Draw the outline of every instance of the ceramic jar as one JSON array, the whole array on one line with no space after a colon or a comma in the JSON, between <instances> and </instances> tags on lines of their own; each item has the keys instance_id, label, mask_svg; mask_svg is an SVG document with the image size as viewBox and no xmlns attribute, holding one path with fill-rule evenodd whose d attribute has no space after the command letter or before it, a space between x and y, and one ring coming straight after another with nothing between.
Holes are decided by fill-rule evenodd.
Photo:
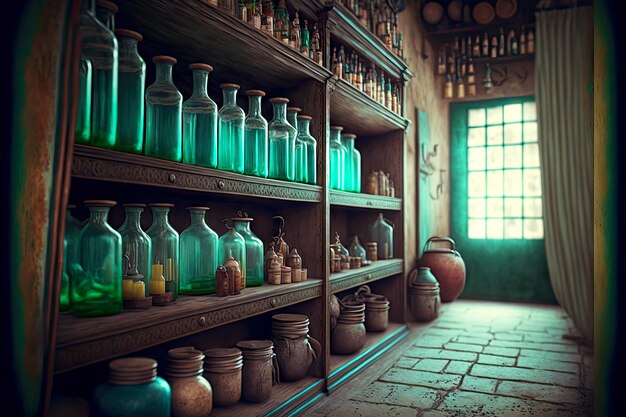
<instances>
[{"instance_id":1,"label":"ceramic jar","mask_svg":"<svg viewBox=\"0 0 626 417\"><path fill-rule=\"evenodd\" d=\"M426 242L423 253L418 266L429 267L439 283L440 287L441 302L450 302L455 300L462 292L464 288L466 280L466 271L464 262L460 254L455 248L455 243L450 237L432 237ZM434 242L444 242L449 244L450 248L432 248L430 244Z\"/></svg>"},{"instance_id":2,"label":"ceramic jar","mask_svg":"<svg viewBox=\"0 0 626 417\"><path fill-rule=\"evenodd\" d=\"M366 338L366 330L364 325L365 315L365 304L357 301L348 301L341 303L341 312L337 320L337 324L332 332L330 348L332 353L337 354L352 354L360 350L364 347Z\"/></svg>"},{"instance_id":3,"label":"ceramic jar","mask_svg":"<svg viewBox=\"0 0 626 417\"><path fill-rule=\"evenodd\" d=\"M366 242L367 250L367 258L368 260L373 262L378 260L378 250L377 246L378 246L377 242L368 242L367 244Z\"/></svg>"},{"instance_id":4,"label":"ceramic jar","mask_svg":"<svg viewBox=\"0 0 626 417\"><path fill-rule=\"evenodd\" d=\"M273 383L278 379L278 371L277 364L273 350L273 345L272 341L266 340L250 340L246 341L241 341L236 344L237 348L241 349L243 358L242 400L257 403L267 400L270 397Z\"/></svg>"},{"instance_id":5,"label":"ceramic jar","mask_svg":"<svg viewBox=\"0 0 626 417\"><path fill-rule=\"evenodd\" d=\"M369 194L377 195L379 194L378 179L378 171L374 171L368 175L365 185L365 192Z\"/></svg>"},{"instance_id":6,"label":"ceramic jar","mask_svg":"<svg viewBox=\"0 0 626 417\"><path fill-rule=\"evenodd\" d=\"M290 254L287 259L287 264L291 269L291 282L301 282L302 260L298 253L296 248L292 248Z\"/></svg>"},{"instance_id":7,"label":"ceramic jar","mask_svg":"<svg viewBox=\"0 0 626 417\"><path fill-rule=\"evenodd\" d=\"M431 321L438 317L441 303L439 285L436 279L433 275L428 267L419 267L418 270L413 270L410 275L411 286L409 289L409 302L411 314L416 321L425 322Z\"/></svg>"},{"instance_id":8,"label":"ceramic jar","mask_svg":"<svg viewBox=\"0 0 626 417\"><path fill-rule=\"evenodd\" d=\"M330 323L330 327L332 333L336 325L337 321L340 314L340 302L338 298L332 293L329 297L329 303Z\"/></svg>"},{"instance_id":9,"label":"ceramic jar","mask_svg":"<svg viewBox=\"0 0 626 417\"><path fill-rule=\"evenodd\" d=\"M240 350L236 348L217 348L204 351L204 376L210 383L213 390L213 402L214 406L227 407L235 404L240 400L242 391L242 376L243 358Z\"/></svg>"},{"instance_id":10,"label":"ceramic jar","mask_svg":"<svg viewBox=\"0 0 626 417\"><path fill-rule=\"evenodd\" d=\"M204 355L201 351L197 350L192 347L183 347L168 350L168 361L167 378L171 388L172 394L172 417L206 417L210 415L213 405L213 392L210 383L202 376Z\"/></svg>"},{"instance_id":11,"label":"ceramic jar","mask_svg":"<svg viewBox=\"0 0 626 417\"><path fill-rule=\"evenodd\" d=\"M277 285L281 284L281 280L282 272L281 267L278 256L275 256L271 263L269 264L268 273L268 283L273 285Z\"/></svg>"},{"instance_id":12,"label":"ceramic jar","mask_svg":"<svg viewBox=\"0 0 626 417\"><path fill-rule=\"evenodd\" d=\"M313 363L319 355L321 348L319 342L312 337L308 335L308 330L309 320L307 316L296 314L277 314L272 317L272 326L273 340L279 369L281 381L295 381L304 377Z\"/></svg>"},{"instance_id":13,"label":"ceramic jar","mask_svg":"<svg viewBox=\"0 0 626 417\"><path fill-rule=\"evenodd\" d=\"M365 300L366 309L365 312L365 327L368 332L378 332L385 331L388 326L388 313L390 308L388 299L383 296L373 296L375 297L370 297Z\"/></svg>"}]
</instances>

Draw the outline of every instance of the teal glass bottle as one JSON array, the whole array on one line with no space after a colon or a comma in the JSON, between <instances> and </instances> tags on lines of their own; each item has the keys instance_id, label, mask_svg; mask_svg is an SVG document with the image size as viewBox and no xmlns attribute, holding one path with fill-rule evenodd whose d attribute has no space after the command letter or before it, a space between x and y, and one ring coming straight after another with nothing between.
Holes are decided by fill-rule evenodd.
<instances>
[{"instance_id":1,"label":"teal glass bottle","mask_svg":"<svg viewBox=\"0 0 626 417\"><path fill-rule=\"evenodd\" d=\"M81 61L88 61L91 65L91 89L89 90L88 68L81 69L79 101L84 107L78 110L79 122L77 126L77 141L111 149L115 144L117 125L118 75L118 44L113 32L106 27L95 18L94 9L94 0L83 0L83 6L79 20L81 39ZM87 129L85 119L88 112L90 113L89 132L87 140L85 136ZM87 109L90 104L91 109Z\"/></svg>"},{"instance_id":2,"label":"teal glass bottle","mask_svg":"<svg viewBox=\"0 0 626 417\"><path fill-rule=\"evenodd\" d=\"M229 219L223 219L224 223L227 228L227 232L222 235L219 239L218 250L218 263L222 266L231 255L239 264L241 271L241 288L245 288L247 272L246 264L246 245L244 237L235 230L234 226L229 223L233 222Z\"/></svg>"},{"instance_id":3,"label":"teal glass bottle","mask_svg":"<svg viewBox=\"0 0 626 417\"><path fill-rule=\"evenodd\" d=\"M161 55L153 58L156 68L156 81L146 89L146 124L145 155L178 162L182 157L182 118L181 114L182 104L182 95L173 83L172 76L173 65L177 62L175 58Z\"/></svg>"},{"instance_id":4,"label":"teal glass bottle","mask_svg":"<svg viewBox=\"0 0 626 417\"><path fill-rule=\"evenodd\" d=\"M170 224L168 218L169 211L175 205L168 203L154 203L150 205L153 216L153 222L147 232L152 242L152 264L163 264L163 275L165 279L166 292L173 292L175 300L177 299L179 292L179 235L176 231Z\"/></svg>"},{"instance_id":5,"label":"teal glass bottle","mask_svg":"<svg viewBox=\"0 0 626 417\"><path fill-rule=\"evenodd\" d=\"M243 110L236 104L236 96L240 86L236 84L220 84L223 91L223 103L218 115L219 120L218 143L218 169L239 173L244 173L244 129L245 115Z\"/></svg>"},{"instance_id":6,"label":"teal glass bottle","mask_svg":"<svg viewBox=\"0 0 626 417\"><path fill-rule=\"evenodd\" d=\"M216 270L218 266L217 258L218 240L217 234L206 225L205 217L208 207L189 207L191 222L190 226L181 233L180 238L180 294L210 294L216 292Z\"/></svg>"},{"instance_id":7,"label":"teal glass bottle","mask_svg":"<svg viewBox=\"0 0 626 417\"><path fill-rule=\"evenodd\" d=\"M308 179L307 177L306 164L307 164L306 157L307 157L305 144L301 140L298 135L298 122L297 118L298 114L302 109L298 107L287 107L287 120L291 126L293 126L296 130L295 148L294 157L294 180L298 182L306 183Z\"/></svg>"},{"instance_id":8,"label":"teal glass bottle","mask_svg":"<svg viewBox=\"0 0 626 417\"><path fill-rule=\"evenodd\" d=\"M208 76L213 69L210 65L202 63L195 63L188 66L193 72L193 95L183 103L183 163L192 164L209 168L217 168L217 105L207 94Z\"/></svg>"},{"instance_id":9,"label":"teal glass bottle","mask_svg":"<svg viewBox=\"0 0 626 417\"><path fill-rule=\"evenodd\" d=\"M123 225L118 230L122 238L122 256L127 256L128 271L122 271L124 275L128 275L128 272L135 268L137 273L143 276L143 281L145 285L145 295L150 296L149 289L152 271L152 243L150 237L142 230L140 222L142 214L146 206L145 204L136 204L124 204L126 217Z\"/></svg>"},{"instance_id":10,"label":"teal glass bottle","mask_svg":"<svg viewBox=\"0 0 626 417\"><path fill-rule=\"evenodd\" d=\"M118 6L114 3L110 1L106 0L96 0L96 16L100 22L104 25L110 30L114 32L115 30L115 16L119 10Z\"/></svg>"},{"instance_id":11,"label":"teal glass bottle","mask_svg":"<svg viewBox=\"0 0 626 417\"><path fill-rule=\"evenodd\" d=\"M77 115L75 131L75 142L85 144L89 143L91 124L91 112L92 90L92 66L91 61L84 56L81 51L79 71L79 93Z\"/></svg>"},{"instance_id":12,"label":"teal glass bottle","mask_svg":"<svg viewBox=\"0 0 626 417\"><path fill-rule=\"evenodd\" d=\"M60 300L59 307L60 311L66 311L70 309L70 289L69 266L72 263L76 263L78 241L77 241L81 228L81 223L71 215L71 209L75 209L75 205L68 205L67 207L64 236L64 244L63 263L62 276L60 290Z\"/></svg>"},{"instance_id":13,"label":"teal glass bottle","mask_svg":"<svg viewBox=\"0 0 626 417\"><path fill-rule=\"evenodd\" d=\"M361 154L355 147L355 143L356 135L351 133L344 133L342 136L342 143L346 149L346 163L345 167L346 175L346 179L349 179L349 183L345 184L345 190L358 193L361 192Z\"/></svg>"},{"instance_id":14,"label":"teal glass bottle","mask_svg":"<svg viewBox=\"0 0 626 417\"><path fill-rule=\"evenodd\" d=\"M338 126L330 126L330 142L329 146L330 160L330 188L337 190L344 190L345 184L345 158L346 152L345 148L341 143L341 133L344 127Z\"/></svg>"},{"instance_id":15,"label":"teal glass bottle","mask_svg":"<svg viewBox=\"0 0 626 417\"><path fill-rule=\"evenodd\" d=\"M245 120L244 128L245 130L244 136L245 140L244 148L245 152L244 165L244 173L248 175L252 175L264 178L268 176L268 121L262 116L261 109L261 99L265 96L265 92L258 90L246 90L249 102L248 114Z\"/></svg>"},{"instance_id":16,"label":"teal glass bottle","mask_svg":"<svg viewBox=\"0 0 626 417\"><path fill-rule=\"evenodd\" d=\"M119 43L118 103L117 139L114 148L121 151L137 154L142 153L143 149L144 121L145 111L144 99L146 66L137 49L138 44L143 38L141 34L130 30L120 29L114 31Z\"/></svg>"},{"instance_id":17,"label":"teal glass bottle","mask_svg":"<svg viewBox=\"0 0 626 417\"><path fill-rule=\"evenodd\" d=\"M90 218L86 225L82 228L78 238L77 261L70 264L70 302L74 313L81 316L103 316L119 313L122 309L122 239L118 232L111 228L107 221L109 211L117 202L105 200L87 200L83 203L90 209Z\"/></svg>"},{"instance_id":18,"label":"teal glass bottle","mask_svg":"<svg viewBox=\"0 0 626 417\"><path fill-rule=\"evenodd\" d=\"M246 255L246 287L253 287L263 285L264 279L264 247L263 243L251 230L250 225L254 218L247 217L247 213L239 213L240 217L230 219L234 222L235 230L245 239Z\"/></svg>"},{"instance_id":19,"label":"teal glass bottle","mask_svg":"<svg viewBox=\"0 0 626 417\"><path fill-rule=\"evenodd\" d=\"M297 119L298 121L298 138L305 146L305 153L306 157L301 160L301 163L305 163L306 177L306 182L313 185L317 184L317 141L310 133L310 123L312 119L311 116L305 115L298 115Z\"/></svg>"},{"instance_id":20,"label":"teal glass bottle","mask_svg":"<svg viewBox=\"0 0 626 417\"><path fill-rule=\"evenodd\" d=\"M377 242L378 260L390 259L393 258L394 226L395 225L385 218L381 212L375 222L369 225L368 228L370 238L370 242Z\"/></svg>"},{"instance_id":21,"label":"teal glass bottle","mask_svg":"<svg viewBox=\"0 0 626 417\"><path fill-rule=\"evenodd\" d=\"M268 126L269 146L269 178L292 181L295 179L295 140L297 133L296 129L287 121L286 114L287 103L290 101L286 98L272 98L270 101L273 107L273 118Z\"/></svg>"}]
</instances>

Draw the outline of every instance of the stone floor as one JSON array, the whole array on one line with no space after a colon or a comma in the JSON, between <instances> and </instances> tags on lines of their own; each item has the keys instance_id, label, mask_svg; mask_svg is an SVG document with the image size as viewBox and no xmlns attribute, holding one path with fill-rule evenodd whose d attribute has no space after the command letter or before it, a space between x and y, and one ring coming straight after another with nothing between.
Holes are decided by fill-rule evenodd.
<instances>
[{"instance_id":1,"label":"stone floor","mask_svg":"<svg viewBox=\"0 0 626 417\"><path fill-rule=\"evenodd\" d=\"M590 347L578 343L577 333L561 308L550 306L458 300L446 305L438 320L427 325L413 325L411 334L395 351L382 357L377 363L313 407L306 415L312 417L330 416L335 417L378 417L515 416L591 416L593 407L593 352Z\"/></svg>"}]
</instances>

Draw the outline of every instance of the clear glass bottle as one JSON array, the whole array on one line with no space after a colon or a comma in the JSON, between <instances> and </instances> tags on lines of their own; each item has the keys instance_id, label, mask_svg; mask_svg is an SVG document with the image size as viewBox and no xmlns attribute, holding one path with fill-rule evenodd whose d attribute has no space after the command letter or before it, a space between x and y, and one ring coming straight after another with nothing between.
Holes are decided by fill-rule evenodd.
<instances>
[{"instance_id":1,"label":"clear glass bottle","mask_svg":"<svg viewBox=\"0 0 626 417\"><path fill-rule=\"evenodd\" d=\"M145 204L124 204L126 216L124 224L117 230L122 238L122 256L128 256L128 271L135 267L138 274L143 275L143 280L145 287L145 295L149 296L149 288L152 272L152 243L150 237L142 230L140 222L141 216L146 206ZM126 271L122 270L124 275L128 275Z\"/></svg>"},{"instance_id":2,"label":"clear glass bottle","mask_svg":"<svg viewBox=\"0 0 626 417\"><path fill-rule=\"evenodd\" d=\"M103 316L119 313L122 309L122 248L122 238L107 222L108 215L110 208L116 205L116 201L102 200L87 200L83 203L90 209L90 218L86 225L82 228L78 238L77 261L70 264L70 302L74 313L81 316Z\"/></svg>"},{"instance_id":3,"label":"clear glass bottle","mask_svg":"<svg viewBox=\"0 0 626 417\"><path fill-rule=\"evenodd\" d=\"M115 32L115 16L119 10L118 6L114 3L110 1L104 0L96 0L96 16L100 22L110 30Z\"/></svg>"},{"instance_id":4,"label":"clear glass bottle","mask_svg":"<svg viewBox=\"0 0 626 417\"><path fill-rule=\"evenodd\" d=\"M246 253L246 287L253 287L263 285L264 279L264 247L263 243L251 230L250 225L254 218L247 217L247 213L239 213L240 217L230 219L234 222L235 230L245 239Z\"/></svg>"},{"instance_id":5,"label":"clear glass bottle","mask_svg":"<svg viewBox=\"0 0 626 417\"><path fill-rule=\"evenodd\" d=\"M313 117L306 115L298 115L297 119L298 121L298 139L305 145L306 181L308 183L313 185L317 184L317 141L310 133L310 123Z\"/></svg>"},{"instance_id":6,"label":"clear glass bottle","mask_svg":"<svg viewBox=\"0 0 626 417\"><path fill-rule=\"evenodd\" d=\"M64 238L63 266L60 290L60 300L59 307L60 311L66 311L70 309L70 289L69 266L76 261L78 242L77 240L81 229L81 223L71 215L71 209L75 209L74 205L67 205Z\"/></svg>"},{"instance_id":7,"label":"clear glass bottle","mask_svg":"<svg viewBox=\"0 0 626 417\"><path fill-rule=\"evenodd\" d=\"M288 99L279 97L270 99L273 107L273 118L268 126L269 146L269 178L293 181L295 177L295 140L297 133L296 129L287 121L286 114Z\"/></svg>"},{"instance_id":8,"label":"clear glass bottle","mask_svg":"<svg viewBox=\"0 0 626 417\"><path fill-rule=\"evenodd\" d=\"M243 110L236 104L236 96L240 86L236 84L220 84L223 91L223 104L218 114L219 120L218 153L218 169L239 173L244 173L244 131L245 115Z\"/></svg>"},{"instance_id":9,"label":"clear glass bottle","mask_svg":"<svg viewBox=\"0 0 626 417\"><path fill-rule=\"evenodd\" d=\"M371 242L377 242L378 260L390 259L393 258L393 234L394 224L384 218L382 213L380 213L377 219L374 223L370 224L368 228Z\"/></svg>"},{"instance_id":10,"label":"clear glass bottle","mask_svg":"<svg viewBox=\"0 0 626 417\"><path fill-rule=\"evenodd\" d=\"M244 163L244 173L247 174L265 178L268 174L268 121L262 116L261 109L261 99L265 96L265 92L258 90L246 90L249 102L248 114L245 120L244 127L244 148L245 152Z\"/></svg>"},{"instance_id":11,"label":"clear glass bottle","mask_svg":"<svg viewBox=\"0 0 626 417\"><path fill-rule=\"evenodd\" d=\"M121 151L138 154L142 153L143 148L144 120L144 112L145 108L144 101L146 64L137 51L138 42L143 39L142 35L134 31L123 29L114 31L119 43L118 103L117 137L114 148Z\"/></svg>"},{"instance_id":12,"label":"clear glass bottle","mask_svg":"<svg viewBox=\"0 0 626 417\"><path fill-rule=\"evenodd\" d=\"M218 266L217 258L218 242L218 235L208 227L205 221L205 217L208 207L189 207L191 222L190 226L181 233L180 238L180 294L210 294L216 292L216 270Z\"/></svg>"},{"instance_id":13,"label":"clear glass bottle","mask_svg":"<svg viewBox=\"0 0 626 417\"><path fill-rule=\"evenodd\" d=\"M222 266L231 255L239 264L241 271L241 288L245 288L246 284L247 269L246 254L246 243L244 237L234 229L230 219L223 219L224 223L227 228L227 232L222 235L219 239L218 250L218 263Z\"/></svg>"},{"instance_id":14,"label":"clear glass bottle","mask_svg":"<svg viewBox=\"0 0 626 417\"><path fill-rule=\"evenodd\" d=\"M350 256L355 257L360 257L361 259L361 264L364 265L369 263L366 256L366 249L360 244L358 236L354 236L351 244L349 248L349 252Z\"/></svg>"},{"instance_id":15,"label":"clear glass bottle","mask_svg":"<svg viewBox=\"0 0 626 417\"><path fill-rule=\"evenodd\" d=\"M163 265L163 275L165 279L166 292L174 292L174 299L177 299L179 291L179 235L176 231L170 224L168 218L169 211L175 205L168 203L154 203L150 205L153 215L153 222L147 232L152 241L152 265L159 264Z\"/></svg>"},{"instance_id":16,"label":"clear glass bottle","mask_svg":"<svg viewBox=\"0 0 626 417\"><path fill-rule=\"evenodd\" d=\"M346 179L345 174L345 169L346 149L341 143L341 133L344 127L338 126L330 126L330 189L343 190L345 186Z\"/></svg>"},{"instance_id":17,"label":"clear glass bottle","mask_svg":"<svg viewBox=\"0 0 626 417\"><path fill-rule=\"evenodd\" d=\"M190 164L211 168L217 168L217 104L208 96L207 89L208 78L213 69L210 65L202 63L195 63L188 66L193 72L193 92L191 97L182 104L183 119L183 163Z\"/></svg>"},{"instance_id":18,"label":"clear glass bottle","mask_svg":"<svg viewBox=\"0 0 626 417\"><path fill-rule=\"evenodd\" d=\"M298 113L302 111L302 109L298 107L287 107L287 120L296 130L296 134L294 158L294 180L298 182L307 183L306 158L306 148L304 143L298 138L298 123L297 119Z\"/></svg>"},{"instance_id":19,"label":"clear glass bottle","mask_svg":"<svg viewBox=\"0 0 626 417\"><path fill-rule=\"evenodd\" d=\"M114 147L117 127L118 83L118 44L113 32L106 27L95 18L94 7L94 0L83 0L79 22L81 38L81 58L83 62L88 61L91 65L91 87L89 91L88 65L81 69L81 88L79 101L84 107L78 110L80 119L77 125L77 139L81 142L108 148ZM89 116L90 122L88 140L84 136L87 130L84 122L89 104L91 108Z\"/></svg>"},{"instance_id":20,"label":"clear glass bottle","mask_svg":"<svg viewBox=\"0 0 626 417\"><path fill-rule=\"evenodd\" d=\"M345 178L349 179L349 183L345 184L344 190L354 192L361 192L361 154L355 147L355 143L356 135L351 133L344 133L342 136L342 143L346 149L346 160L345 169L346 173Z\"/></svg>"},{"instance_id":21,"label":"clear glass bottle","mask_svg":"<svg viewBox=\"0 0 626 417\"><path fill-rule=\"evenodd\" d=\"M179 162L182 157L182 119L181 115L182 103L182 95L173 83L172 78L172 68L177 61L173 57L161 55L153 58L156 68L156 81L146 89L146 131L145 154L149 156Z\"/></svg>"}]
</instances>

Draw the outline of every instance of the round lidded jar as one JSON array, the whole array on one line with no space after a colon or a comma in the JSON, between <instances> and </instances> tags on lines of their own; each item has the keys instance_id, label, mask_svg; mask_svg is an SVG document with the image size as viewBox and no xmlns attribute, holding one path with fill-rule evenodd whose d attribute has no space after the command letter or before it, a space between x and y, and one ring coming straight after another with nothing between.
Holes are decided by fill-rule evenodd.
<instances>
[{"instance_id":1,"label":"round lidded jar","mask_svg":"<svg viewBox=\"0 0 626 417\"><path fill-rule=\"evenodd\" d=\"M167 376L171 387L172 395L172 413L174 416L197 417L203 417L207 416L211 413L213 404L213 394L211 385L202 375L204 354L200 351L192 347L183 347L168 350L168 363Z\"/></svg>"}]
</instances>

